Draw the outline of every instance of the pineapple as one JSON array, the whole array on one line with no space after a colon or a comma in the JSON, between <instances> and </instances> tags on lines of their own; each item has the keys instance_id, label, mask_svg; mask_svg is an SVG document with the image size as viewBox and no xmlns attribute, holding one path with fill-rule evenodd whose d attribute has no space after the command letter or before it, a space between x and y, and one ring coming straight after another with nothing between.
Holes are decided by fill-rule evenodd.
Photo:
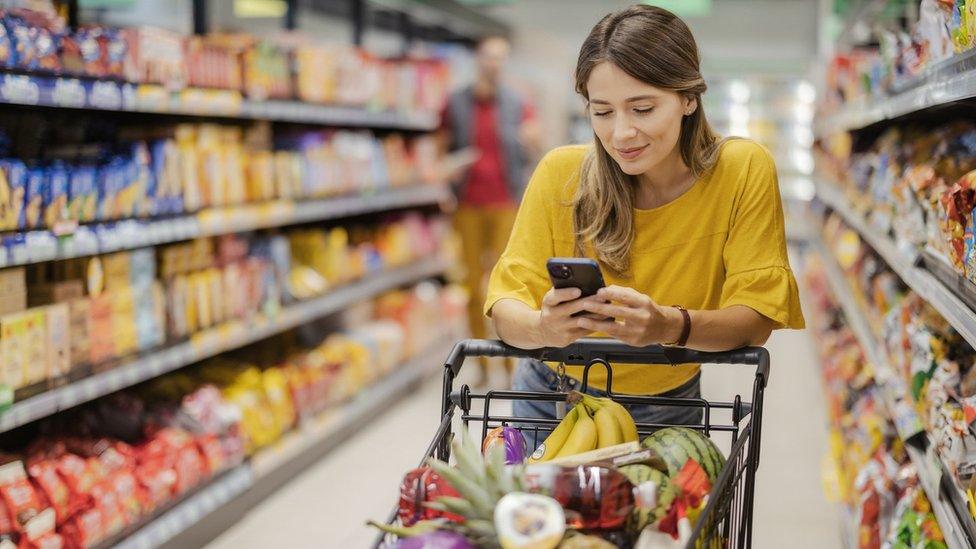
<instances>
[{"instance_id":1,"label":"pineapple","mask_svg":"<svg viewBox=\"0 0 976 549\"><path fill-rule=\"evenodd\" d=\"M466 520L459 524L441 520L419 522L409 529L391 527L373 522L368 523L394 535L414 535L434 529L450 530L463 534L479 547L500 547L493 520L495 506L500 498L509 492L522 491L521 468L506 466L504 448L497 446L491 449L487 456L482 456L479 445L465 432L463 444L454 439L452 447L457 463L456 468L432 457L426 463L450 484L459 493L460 497L443 496L426 505L432 508L461 516Z\"/></svg>"}]
</instances>

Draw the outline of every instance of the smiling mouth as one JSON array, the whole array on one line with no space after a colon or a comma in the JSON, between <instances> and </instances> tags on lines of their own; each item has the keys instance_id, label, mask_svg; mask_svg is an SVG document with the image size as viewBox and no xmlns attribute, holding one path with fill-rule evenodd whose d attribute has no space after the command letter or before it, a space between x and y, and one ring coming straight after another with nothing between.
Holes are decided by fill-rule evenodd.
<instances>
[{"instance_id":1,"label":"smiling mouth","mask_svg":"<svg viewBox=\"0 0 976 549\"><path fill-rule=\"evenodd\" d=\"M634 148L622 149L616 149L618 153L622 158L627 159L632 159L638 156L646 149L647 145L643 146Z\"/></svg>"}]
</instances>

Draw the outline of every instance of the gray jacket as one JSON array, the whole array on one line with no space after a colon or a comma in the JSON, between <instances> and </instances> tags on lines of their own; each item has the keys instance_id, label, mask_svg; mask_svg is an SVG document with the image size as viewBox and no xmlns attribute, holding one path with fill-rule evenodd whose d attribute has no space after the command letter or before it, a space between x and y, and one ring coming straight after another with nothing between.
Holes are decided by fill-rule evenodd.
<instances>
[{"instance_id":1,"label":"gray jacket","mask_svg":"<svg viewBox=\"0 0 976 549\"><path fill-rule=\"evenodd\" d=\"M510 196L517 201L521 199L528 180L528 155L519 141L518 133L523 120L524 102L517 92L501 85L497 93L499 137ZM475 100L472 86L452 93L448 106L452 144L451 151L463 149L472 145ZM464 196L463 181L457 183L456 188L459 196Z\"/></svg>"}]
</instances>

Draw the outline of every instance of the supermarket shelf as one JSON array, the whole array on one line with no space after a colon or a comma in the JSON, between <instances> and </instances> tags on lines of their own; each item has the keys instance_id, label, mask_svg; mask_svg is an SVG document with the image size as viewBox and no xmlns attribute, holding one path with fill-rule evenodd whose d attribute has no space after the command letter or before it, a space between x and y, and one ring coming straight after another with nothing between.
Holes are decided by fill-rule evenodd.
<instances>
[{"instance_id":1,"label":"supermarket shelf","mask_svg":"<svg viewBox=\"0 0 976 549\"><path fill-rule=\"evenodd\" d=\"M451 192L444 186L419 185L335 198L298 201L277 201L223 208L211 208L195 214L156 220L128 220L119 222L84 225L72 235L56 238L48 231L25 232L23 244L7 255L6 249L0 250L0 268L67 259L182 241L195 238L322 221L390 210L436 204L448 198Z\"/></svg>"},{"instance_id":2,"label":"supermarket shelf","mask_svg":"<svg viewBox=\"0 0 976 549\"><path fill-rule=\"evenodd\" d=\"M458 338L452 332L440 337L424 351L405 363L366 393L359 395L348 403L307 423L272 446L256 454L251 460L255 480L266 478L327 440L335 444L340 439L336 435L349 430L391 403L396 396L422 378L443 368L443 361Z\"/></svg>"},{"instance_id":3,"label":"supermarket shelf","mask_svg":"<svg viewBox=\"0 0 976 549\"><path fill-rule=\"evenodd\" d=\"M237 466L219 476L213 481L191 495L157 518L140 529L134 534L111 546L117 549L148 549L160 546L185 529L193 525L245 492L253 483L253 475L250 467L246 463Z\"/></svg>"},{"instance_id":4,"label":"supermarket shelf","mask_svg":"<svg viewBox=\"0 0 976 549\"><path fill-rule=\"evenodd\" d=\"M235 349L339 311L350 305L389 290L443 273L447 267L447 263L437 257L420 261L408 266L368 277L364 279L338 288L322 296L284 307L277 316L270 318L258 317L247 322L235 321L197 333L189 340L136 358L125 364L70 384L15 403L8 409L0 413L0 433L98 398L227 351Z\"/></svg>"},{"instance_id":5,"label":"supermarket shelf","mask_svg":"<svg viewBox=\"0 0 976 549\"><path fill-rule=\"evenodd\" d=\"M126 112L262 120L334 126L349 126L420 131L435 130L439 121L435 112L376 111L365 108L315 104L296 101L255 101L243 99L240 93L223 90L189 89L174 93L157 86L144 86L108 80L0 73L0 104L4 104L117 112Z\"/></svg>"},{"instance_id":6,"label":"supermarket shelf","mask_svg":"<svg viewBox=\"0 0 976 549\"><path fill-rule=\"evenodd\" d=\"M954 57L936 65L925 71L903 87L903 91L887 97L853 101L844 106L839 112L827 118L821 128L821 135L855 130L917 111L946 104L965 99L976 97L976 51Z\"/></svg>"},{"instance_id":7,"label":"supermarket shelf","mask_svg":"<svg viewBox=\"0 0 976 549\"><path fill-rule=\"evenodd\" d=\"M852 289L835 258L819 234L814 234L810 240L822 259L827 280L833 294L843 311L846 319L867 358L873 366L885 407L906 447L919 476L920 482L930 502L950 549L974 547L970 539L976 540L976 524L966 515L959 514L954 510L953 491L958 491L958 487L948 487L944 491L942 481L950 479L944 474L945 466L933 452L926 453L908 442L920 443L927 447L931 445L913 405L908 400L908 392L904 382L891 371L890 363L883 346L874 335L870 325Z\"/></svg>"},{"instance_id":8,"label":"supermarket shelf","mask_svg":"<svg viewBox=\"0 0 976 549\"><path fill-rule=\"evenodd\" d=\"M173 540L193 527L206 528L208 519L220 508L240 505L243 513L266 496L262 492L279 488L298 474L289 466L297 460L318 458L330 449L339 444L386 407L395 398L406 393L419 382L442 367L442 361L456 340L452 332L438 339L415 357L404 362L391 373L347 403L327 411L303 425L274 445L259 452L248 461L232 470L120 542L116 547L122 549L152 549L168 543L174 546L187 546ZM263 486L270 481L273 486Z\"/></svg>"},{"instance_id":9,"label":"supermarket shelf","mask_svg":"<svg viewBox=\"0 0 976 549\"><path fill-rule=\"evenodd\" d=\"M976 346L976 313L954 294L953 291L927 270L916 266L916 258L909 258L907 254L898 249L890 237L870 225L864 217L853 210L844 196L837 188L823 181L817 181L817 196L841 216L885 261L904 282L930 304L972 345Z\"/></svg>"}]
</instances>

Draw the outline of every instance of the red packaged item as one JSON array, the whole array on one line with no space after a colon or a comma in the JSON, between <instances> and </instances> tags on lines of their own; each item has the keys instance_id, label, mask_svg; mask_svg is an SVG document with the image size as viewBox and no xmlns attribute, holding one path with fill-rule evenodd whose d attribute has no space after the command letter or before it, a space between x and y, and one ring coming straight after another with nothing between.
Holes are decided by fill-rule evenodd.
<instances>
[{"instance_id":1,"label":"red packaged item","mask_svg":"<svg viewBox=\"0 0 976 549\"><path fill-rule=\"evenodd\" d=\"M182 493L191 489L199 485L207 476L206 465L202 456L197 449L195 445L191 444L180 449L178 453L175 469L177 476L177 480L175 488L177 493Z\"/></svg>"},{"instance_id":2,"label":"red packaged item","mask_svg":"<svg viewBox=\"0 0 976 549\"><path fill-rule=\"evenodd\" d=\"M111 536L121 531L126 525L126 515L122 506L119 498L114 489L114 485L109 482L102 482L93 486L92 493L92 498L95 505L101 512L103 536Z\"/></svg>"},{"instance_id":3,"label":"red packaged item","mask_svg":"<svg viewBox=\"0 0 976 549\"><path fill-rule=\"evenodd\" d=\"M76 514L63 525L60 531L68 548L75 549L85 549L94 546L104 538L101 509L93 506Z\"/></svg>"},{"instance_id":4,"label":"red packaged item","mask_svg":"<svg viewBox=\"0 0 976 549\"><path fill-rule=\"evenodd\" d=\"M57 470L68 487L71 495L69 515L82 508L89 506L89 494L97 480L90 470L88 461L74 454L65 454L57 459Z\"/></svg>"},{"instance_id":5,"label":"red packaged item","mask_svg":"<svg viewBox=\"0 0 976 549\"><path fill-rule=\"evenodd\" d=\"M204 457L206 468L209 474L213 475L227 467L227 460L222 446L219 439L214 435L207 434L196 437L196 443L200 453Z\"/></svg>"},{"instance_id":6,"label":"red packaged item","mask_svg":"<svg viewBox=\"0 0 976 549\"><path fill-rule=\"evenodd\" d=\"M55 532L56 524L55 514L53 509L48 508L41 512L28 523L25 527L23 535L21 535L18 549L59 549L64 546L63 538Z\"/></svg>"},{"instance_id":7,"label":"red packaged item","mask_svg":"<svg viewBox=\"0 0 976 549\"><path fill-rule=\"evenodd\" d=\"M140 488L141 501L143 512L148 513L171 499L176 483L176 472L170 467L166 467L158 460L142 464L136 469L135 476Z\"/></svg>"},{"instance_id":8,"label":"red packaged item","mask_svg":"<svg viewBox=\"0 0 976 549\"><path fill-rule=\"evenodd\" d=\"M456 522L464 522L463 517L428 508L423 504L434 501L441 496L459 496L458 492L433 470L425 466L409 471L401 482L398 515L403 525L408 527L421 520L444 518Z\"/></svg>"},{"instance_id":9,"label":"red packaged item","mask_svg":"<svg viewBox=\"0 0 976 549\"><path fill-rule=\"evenodd\" d=\"M543 464L526 466L525 475L526 492L541 493L556 499L564 508L568 525L576 528L588 530L609 530L621 528L634 507L633 492L635 487L624 475L615 469L596 466L586 466L570 467Z\"/></svg>"},{"instance_id":10,"label":"red packaged item","mask_svg":"<svg viewBox=\"0 0 976 549\"><path fill-rule=\"evenodd\" d=\"M70 515L70 499L71 495L68 486L58 473L56 461L50 459L43 459L31 463L28 467L29 476L37 488L39 494L46 505L53 509L57 523L62 523Z\"/></svg>"},{"instance_id":11,"label":"red packaged item","mask_svg":"<svg viewBox=\"0 0 976 549\"><path fill-rule=\"evenodd\" d=\"M63 549L68 547L62 536L58 532L47 532L32 540L25 537L21 539L18 549Z\"/></svg>"},{"instance_id":12,"label":"red packaged item","mask_svg":"<svg viewBox=\"0 0 976 549\"><path fill-rule=\"evenodd\" d=\"M132 82L148 84L159 84L171 90L179 90L185 87L187 80L186 64L183 47L184 37L177 33L159 28L145 26L136 28L127 28L121 32L127 45L124 67L125 78Z\"/></svg>"},{"instance_id":13,"label":"red packaged item","mask_svg":"<svg viewBox=\"0 0 976 549\"><path fill-rule=\"evenodd\" d=\"M4 536L11 535L17 532L17 529L10 513L2 499L0 499L0 541L4 540Z\"/></svg>"},{"instance_id":14,"label":"red packaged item","mask_svg":"<svg viewBox=\"0 0 976 549\"><path fill-rule=\"evenodd\" d=\"M140 486L135 477L133 470L125 469L115 473L109 481L118 498L126 524L132 524L138 521L143 512L145 497Z\"/></svg>"},{"instance_id":15,"label":"red packaged item","mask_svg":"<svg viewBox=\"0 0 976 549\"><path fill-rule=\"evenodd\" d=\"M23 531L23 527L44 509L41 501L28 478L21 461L14 461L0 467L0 498L6 508L9 521L17 531Z\"/></svg>"}]
</instances>

